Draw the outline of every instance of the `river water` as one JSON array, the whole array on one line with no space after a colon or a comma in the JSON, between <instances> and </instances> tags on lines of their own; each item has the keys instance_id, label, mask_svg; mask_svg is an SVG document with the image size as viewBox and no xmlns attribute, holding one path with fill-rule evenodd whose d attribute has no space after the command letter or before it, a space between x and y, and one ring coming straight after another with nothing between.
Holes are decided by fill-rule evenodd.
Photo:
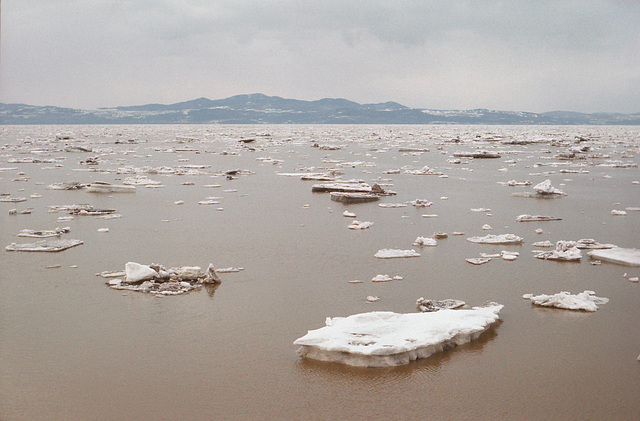
<instances>
[{"instance_id":1,"label":"river water","mask_svg":"<svg viewBox=\"0 0 640 421\"><path fill-rule=\"evenodd\" d=\"M591 239L624 247L639 248L640 212L629 209L626 216L611 216L611 210L640 207L639 127L533 126L96 126L5 126L0 128L0 194L29 199L19 203L0 203L0 244L31 242L15 235L22 229L71 228L63 237L83 240L83 245L58 253L0 252L0 420L153 419L452 419L636 419L640 413L640 286L627 278L640 275L640 268L608 263L593 266L584 250L581 263L543 261L532 257L533 241ZM474 306L491 300L504 305L499 322L475 341L403 366L391 368L357 368L299 358L292 341L323 325L325 318L371 311L415 312L418 297L461 299ZM123 269L128 261L166 266L239 267L241 272L219 274L223 284L168 298L110 289L96 272ZM347 206L330 200L329 194L311 193L312 182L281 173L324 172L331 169L343 172L342 178L377 182L398 193L382 199L381 203L402 203L419 198L434 202L430 208L383 208L374 203ZM163 188L137 187L136 194L100 194L46 189L51 182L121 182L146 167L192 169L189 174L146 174ZM611 300L594 313L534 307L522 295L588 291ZM48 213L49 206L82 203L116 210L123 218L108 220L82 215L67 223L56 220L65 213ZM530 180L533 186L548 178L568 196L551 200L515 197L511 193L532 191L532 186L510 187L499 183ZM523 246L472 245L466 236L512 233L524 238ZM520 251L517 261L494 260L482 266L469 265L464 259L503 250ZM415 249L422 254L418 258L381 260L372 256L382 248ZM437 247L412 247L413 239L438 232L465 232L439 241ZM453 161L453 153L482 149L500 153L502 158ZM351 220L341 214L348 209L375 226L359 232L346 229ZM553 215L562 221L523 223L514 221L519 214ZM560 160L557 154L588 146L587 160ZM400 275L404 279L380 284L369 281L377 274ZM404 173L426 166L444 176ZM93 152L64 152L65 145L91 148ZM201 205L197 202L211 196L220 197L218 205ZM8 215L11 209L33 209L31 214ZM240 169L242 173L228 180L224 171ZM98 165L84 165L87 157L97 157ZM429 149L423 152L401 152L400 148ZM381 297L376 303L366 301L369 295Z\"/></svg>"}]
</instances>

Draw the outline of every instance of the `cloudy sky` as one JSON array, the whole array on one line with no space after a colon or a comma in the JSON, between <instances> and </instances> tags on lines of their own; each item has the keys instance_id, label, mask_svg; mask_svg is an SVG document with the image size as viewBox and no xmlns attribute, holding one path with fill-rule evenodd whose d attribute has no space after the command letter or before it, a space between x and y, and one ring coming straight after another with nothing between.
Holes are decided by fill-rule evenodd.
<instances>
[{"instance_id":1,"label":"cloudy sky","mask_svg":"<svg viewBox=\"0 0 640 421\"><path fill-rule=\"evenodd\" d=\"M557 110L589 112L640 112L640 1L636 0L458 0L325 0L321 1L261 0L6 0L2 6L0 82L0 101L88 108L178 102L203 97L217 99L243 93L260 93L298 99L345 98L362 103L394 101L417 108L450 109L482 108L539 112Z\"/></svg>"}]
</instances>

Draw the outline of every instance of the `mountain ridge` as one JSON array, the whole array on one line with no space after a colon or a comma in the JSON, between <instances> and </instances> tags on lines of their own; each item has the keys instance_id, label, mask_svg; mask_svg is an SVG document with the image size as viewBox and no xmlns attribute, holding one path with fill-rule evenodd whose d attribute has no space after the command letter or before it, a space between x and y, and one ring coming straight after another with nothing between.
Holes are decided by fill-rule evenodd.
<instances>
[{"instance_id":1,"label":"mountain ridge","mask_svg":"<svg viewBox=\"0 0 640 421\"><path fill-rule=\"evenodd\" d=\"M413 108L391 101L382 103L362 104L342 98L324 98L314 101L291 99L257 93L253 93L212 100L204 97L171 104L151 104L102 108L87 110L64 107L0 103L0 124L216 124L438 124L573 125L640 125L640 113L629 114L619 113L583 113L568 111L555 111L540 113L521 111L504 111L479 108L470 110L444 110Z\"/></svg>"}]
</instances>

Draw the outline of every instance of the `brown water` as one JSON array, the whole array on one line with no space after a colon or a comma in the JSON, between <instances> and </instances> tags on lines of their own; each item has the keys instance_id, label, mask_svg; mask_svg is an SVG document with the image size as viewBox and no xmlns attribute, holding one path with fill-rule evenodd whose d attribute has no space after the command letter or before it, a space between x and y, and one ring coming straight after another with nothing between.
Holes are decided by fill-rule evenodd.
<instances>
[{"instance_id":1,"label":"brown water","mask_svg":"<svg viewBox=\"0 0 640 421\"><path fill-rule=\"evenodd\" d=\"M0 192L15 196L44 195L18 204L0 203L0 245L31 240L14 236L22 229L72 228L66 238L82 239L84 245L59 253L0 253L0 420L63 419L406 419L424 416L435 419L637 419L640 409L640 286L622 277L640 275L640 269L613 264L591 265L584 251L581 263L541 261L532 257L533 241L590 238L624 247L639 247L640 211L616 218L609 211L640 206L639 168L596 167L609 159L639 163L640 131L639 127L285 126L7 126L0 128L0 168L16 168L0 171ZM292 342L309 330L323 326L325 318L378 310L413 312L418 297L462 299L473 306L491 300L505 305L500 322L476 341L401 367L366 369L300 359ZM179 296L161 297L108 289L96 272L121 269L129 262L245 268L239 273L221 274L222 285ZM431 208L382 209L376 203L347 206L330 201L328 194L311 194L311 183L275 174L309 168L340 168L345 178L388 179L399 195L382 199L390 204L421 198L435 202ZM147 175L166 186L158 189L138 188L135 194L96 195L82 191L56 191L44 189L49 182L104 180L118 183L130 175L112 172L124 166L175 166L206 163L205 175ZM594 313L535 308L520 297L525 293L580 292L587 289L611 300ZM106 221L86 216L67 222L55 222L64 213L47 213L47 206L77 203L117 209L123 218ZM373 254L381 248L410 249L416 236L430 236L434 231L466 232L421 249L420 258L379 260ZM505 187L496 182L531 180L534 184L548 178L569 195L553 201L510 196L517 191L531 191L531 187ZM551 158L572 146L575 135L594 137L588 145L611 158L569 162ZM476 245L465 241L466 236L511 233L525 237L523 246ZM453 152L478 148L503 152L502 158L449 164ZM496 259L483 266L472 266L463 259L506 249L522 253L513 263ZM55 133L73 131L72 144L95 147L94 154L61 152L64 141L54 141ZM449 177L382 174L386 170L429 165ZM346 208L376 225L365 231L347 230ZM515 223L517 214L558 215L562 222ZM62 158L62 166L6 162L23 157ZM544 139L534 145L504 145L494 140L498 135L505 139ZM215 172L235 169L255 171L230 181ZM404 280L385 283L369 282L377 274L402 275ZM419 154L398 152L398 147L428 147L430 152ZM221 196L221 205L197 205L206 196ZM8 216L8 209L33 207L33 214ZM78 163L90 156L100 156L100 165L87 167ZM339 151L311 147L314 143L343 146ZM252 152L237 140L255 136ZM559 174L561 168L587 170L588 174ZM568 147L550 146L550 140L567 140ZM190 136L197 140L178 144L175 136ZM139 144L114 144L130 138L140 139ZM491 217L470 208L492 208ZM377 303L365 302L368 294L381 297ZM443 142L460 135L462 144Z\"/></svg>"}]
</instances>

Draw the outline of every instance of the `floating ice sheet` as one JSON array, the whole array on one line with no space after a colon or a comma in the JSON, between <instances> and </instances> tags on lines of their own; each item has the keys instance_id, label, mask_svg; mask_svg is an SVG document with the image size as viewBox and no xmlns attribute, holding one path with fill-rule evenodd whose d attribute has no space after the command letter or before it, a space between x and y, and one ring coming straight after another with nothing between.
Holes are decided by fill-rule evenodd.
<instances>
[{"instance_id":1,"label":"floating ice sheet","mask_svg":"<svg viewBox=\"0 0 640 421\"><path fill-rule=\"evenodd\" d=\"M381 249L373 256L380 259L403 258L414 257L418 257L421 255L411 248L411 250L391 249Z\"/></svg>"},{"instance_id":2,"label":"floating ice sheet","mask_svg":"<svg viewBox=\"0 0 640 421\"><path fill-rule=\"evenodd\" d=\"M310 331L304 336L293 342L300 347L297 352L303 357L319 360L336 362L354 366L375 367L396 366L408 363L418 358L426 358L433 354L471 341L477 338L499 319L498 313L504 306L494 303L484 307L477 307L467 310L443 310L435 312L401 314L390 312L372 312L343 317L327 318L325 327Z\"/></svg>"},{"instance_id":3,"label":"floating ice sheet","mask_svg":"<svg viewBox=\"0 0 640 421\"><path fill-rule=\"evenodd\" d=\"M467 238L467 241L480 244L520 244L523 242L523 238L520 237L513 234L506 234L496 235L490 234L482 237L476 236Z\"/></svg>"},{"instance_id":4,"label":"floating ice sheet","mask_svg":"<svg viewBox=\"0 0 640 421\"><path fill-rule=\"evenodd\" d=\"M25 243L19 244L13 243L4 248L8 251L39 252L58 252L83 244L83 241L71 239L47 239L31 243Z\"/></svg>"},{"instance_id":5,"label":"floating ice sheet","mask_svg":"<svg viewBox=\"0 0 640 421\"><path fill-rule=\"evenodd\" d=\"M614 247L616 248L592 250L588 254L590 257L615 263L633 266L640 266L640 249Z\"/></svg>"},{"instance_id":6,"label":"floating ice sheet","mask_svg":"<svg viewBox=\"0 0 640 421\"><path fill-rule=\"evenodd\" d=\"M524 294L522 298L530 300L534 304L539 306L552 307L571 310L578 310L594 312L598 309L598 304L601 305L606 303L610 300L607 298L595 296L595 291L587 291L574 295L573 295L565 291L552 295L547 295L543 294L535 296L532 294Z\"/></svg>"}]
</instances>

